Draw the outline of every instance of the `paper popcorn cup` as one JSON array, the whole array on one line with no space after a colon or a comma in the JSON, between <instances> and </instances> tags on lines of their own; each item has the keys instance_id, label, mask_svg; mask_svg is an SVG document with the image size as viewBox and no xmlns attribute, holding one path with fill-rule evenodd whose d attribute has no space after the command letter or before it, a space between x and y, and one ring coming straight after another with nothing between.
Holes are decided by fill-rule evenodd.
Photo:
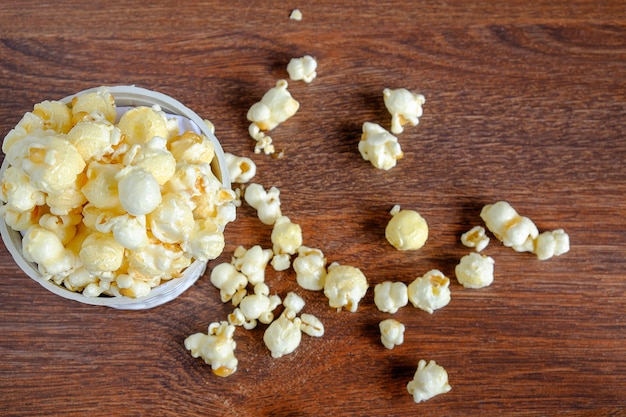
<instances>
[{"instance_id":1,"label":"paper popcorn cup","mask_svg":"<svg viewBox=\"0 0 626 417\"><path fill-rule=\"evenodd\" d=\"M1 215L0 232L5 245L17 264L27 275L49 291L59 296L86 304L111 307L118 309L139 310L152 308L168 302L176 298L194 284L205 271L207 266L206 262L195 261L183 271L183 275L167 281L152 289L147 296L138 298L103 296L97 297L88 297L78 292L73 292L55 283L42 277L36 264L27 260L22 251L22 237L20 233L7 226ZM203 120L198 115L178 101L161 93L133 86L113 86L107 87L110 93L114 96L119 115L123 108L158 105L165 112L179 119L179 123L184 130L193 130L206 136L213 144L215 151L215 156L211 164L213 172L226 189L231 187L223 150L219 142ZM83 90L59 101L67 104L71 102L73 98L84 93L95 92L98 88ZM0 177L2 177L9 164L5 158L0 169Z\"/></svg>"}]
</instances>

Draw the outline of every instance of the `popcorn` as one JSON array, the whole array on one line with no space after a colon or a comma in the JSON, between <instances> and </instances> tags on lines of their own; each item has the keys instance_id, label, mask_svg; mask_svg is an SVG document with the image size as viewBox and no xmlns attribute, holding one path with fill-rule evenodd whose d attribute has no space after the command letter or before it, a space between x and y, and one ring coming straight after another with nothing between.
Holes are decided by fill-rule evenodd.
<instances>
[{"instance_id":1,"label":"popcorn","mask_svg":"<svg viewBox=\"0 0 626 417\"><path fill-rule=\"evenodd\" d=\"M569 251L570 247L568 234L562 229L556 229L558 230L544 232L538 235L535 241L534 253L536 254L539 260L545 260L555 256L561 255Z\"/></svg>"},{"instance_id":2,"label":"popcorn","mask_svg":"<svg viewBox=\"0 0 626 417\"><path fill-rule=\"evenodd\" d=\"M289 292L283 301L283 305L285 309L289 310L295 314L297 314L305 307L305 302L303 298L298 295L294 292Z\"/></svg>"},{"instance_id":3,"label":"popcorn","mask_svg":"<svg viewBox=\"0 0 626 417\"><path fill-rule=\"evenodd\" d=\"M87 181L81 189L82 193L90 204L100 209L112 209L121 207L120 196L119 198L117 175L124 167L120 164L110 164L94 161L89 164L86 173Z\"/></svg>"},{"instance_id":4,"label":"popcorn","mask_svg":"<svg viewBox=\"0 0 626 417\"><path fill-rule=\"evenodd\" d=\"M413 306L421 309L431 314L436 310L448 305L451 299L451 293L449 288L450 280L439 270L434 269L429 271L421 277L416 278L408 287L408 297Z\"/></svg>"},{"instance_id":5,"label":"popcorn","mask_svg":"<svg viewBox=\"0 0 626 417\"><path fill-rule=\"evenodd\" d=\"M296 273L296 280L300 287L308 290L317 291L324 289L325 279L327 274L326 269L326 258L321 250L312 248L303 245L298 248L298 255L293 262L293 268Z\"/></svg>"},{"instance_id":6,"label":"popcorn","mask_svg":"<svg viewBox=\"0 0 626 417\"><path fill-rule=\"evenodd\" d=\"M380 311L393 314L397 312L399 308L404 307L408 302L408 293L407 286L401 282L394 282L386 281L375 285L375 296L374 298L375 304Z\"/></svg>"},{"instance_id":7,"label":"popcorn","mask_svg":"<svg viewBox=\"0 0 626 417\"><path fill-rule=\"evenodd\" d=\"M83 241L79 256L81 262L85 269L92 274L101 277L111 276L113 272L118 270L122 265L124 261L124 247L117 242L112 234L97 232L93 232Z\"/></svg>"},{"instance_id":8,"label":"popcorn","mask_svg":"<svg viewBox=\"0 0 626 417\"><path fill-rule=\"evenodd\" d=\"M38 269L45 279L49 279L53 277L66 275L72 272L75 266L75 257L73 253L65 248L61 240L57 234L38 225L33 225L27 230L22 239L22 248L24 256L28 261L34 262L38 265Z\"/></svg>"},{"instance_id":9,"label":"popcorn","mask_svg":"<svg viewBox=\"0 0 626 417\"><path fill-rule=\"evenodd\" d=\"M5 171L0 186L0 199L5 202L12 208L19 212L32 210L36 206L44 205L46 196L47 195L31 184L29 176L19 166L9 166Z\"/></svg>"},{"instance_id":10,"label":"popcorn","mask_svg":"<svg viewBox=\"0 0 626 417\"><path fill-rule=\"evenodd\" d=\"M288 82L285 80L279 80L274 87L267 91L261 100L251 106L247 114L247 119L252 122L249 128L249 135L258 142L254 152L259 154L262 149L267 155L275 152L274 146L271 143L271 138L265 135L263 131L271 131L280 124L293 116L299 108L299 104L291 95L288 90Z\"/></svg>"},{"instance_id":11,"label":"popcorn","mask_svg":"<svg viewBox=\"0 0 626 417\"><path fill-rule=\"evenodd\" d=\"M167 139L171 136L167 118L160 110L158 106L151 107L139 106L130 109L122 115L118 123L118 126L125 141L131 145L140 144L144 144L148 142L153 138L157 136Z\"/></svg>"},{"instance_id":12,"label":"popcorn","mask_svg":"<svg viewBox=\"0 0 626 417\"><path fill-rule=\"evenodd\" d=\"M107 88L101 87L95 92L84 93L73 98L71 103L72 115L72 122L76 124L84 120L106 120L111 123L114 123L116 116L116 105L113 97Z\"/></svg>"},{"instance_id":13,"label":"popcorn","mask_svg":"<svg viewBox=\"0 0 626 417\"><path fill-rule=\"evenodd\" d=\"M151 233L163 243L180 243L184 242L194 229L195 223L192 210L188 203L176 194L169 193L162 197L161 203L153 210L147 214L147 220Z\"/></svg>"},{"instance_id":14,"label":"popcorn","mask_svg":"<svg viewBox=\"0 0 626 417\"><path fill-rule=\"evenodd\" d=\"M154 241L128 254L128 274L134 277L144 280L152 282L154 286L158 285L160 281L180 276L182 270L188 267L191 263L191 259L185 255L181 247L178 245L165 244L158 241Z\"/></svg>"},{"instance_id":15,"label":"popcorn","mask_svg":"<svg viewBox=\"0 0 626 417\"><path fill-rule=\"evenodd\" d=\"M82 217L75 214L58 216L49 213L45 213L39 219L39 225L44 228L53 232L59 237L63 245L65 245L74 238L77 230L77 225L81 223Z\"/></svg>"},{"instance_id":16,"label":"popcorn","mask_svg":"<svg viewBox=\"0 0 626 417\"><path fill-rule=\"evenodd\" d=\"M298 347L301 341L302 332L301 328L302 322L300 318L295 316L295 314L289 310L285 310L281 315L268 326L264 333L263 339L266 346L270 351L273 358L278 358L291 353Z\"/></svg>"},{"instance_id":17,"label":"popcorn","mask_svg":"<svg viewBox=\"0 0 626 417\"><path fill-rule=\"evenodd\" d=\"M534 223L527 217L520 216L514 208L507 201L500 201L496 203L484 206L479 216L484 220L487 227L505 246L511 247L518 252L532 252L534 247L533 242L538 236L538 230Z\"/></svg>"},{"instance_id":18,"label":"popcorn","mask_svg":"<svg viewBox=\"0 0 626 417\"><path fill-rule=\"evenodd\" d=\"M323 337L325 330L323 324L316 316L310 314L304 313L300 315L301 323L301 331L306 334L313 337Z\"/></svg>"},{"instance_id":19,"label":"popcorn","mask_svg":"<svg viewBox=\"0 0 626 417\"><path fill-rule=\"evenodd\" d=\"M476 251L479 252L486 248L490 240L486 234L485 229L481 226L476 226L471 229L463 234L462 233L461 240L462 244L466 246L466 247L475 248Z\"/></svg>"},{"instance_id":20,"label":"popcorn","mask_svg":"<svg viewBox=\"0 0 626 417\"><path fill-rule=\"evenodd\" d=\"M262 249L260 245L256 245L247 250L241 246L236 249L232 263L236 269L243 273L247 278L248 282L252 285L264 282L265 278L265 269L273 254L272 249Z\"/></svg>"},{"instance_id":21,"label":"popcorn","mask_svg":"<svg viewBox=\"0 0 626 417\"><path fill-rule=\"evenodd\" d=\"M359 302L365 295L369 286L365 275L356 267L345 265L341 265L335 262L329 266L324 286L324 295L328 298L330 307L335 308L339 311L344 307L351 312L357 312Z\"/></svg>"},{"instance_id":22,"label":"popcorn","mask_svg":"<svg viewBox=\"0 0 626 417\"><path fill-rule=\"evenodd\" d=\"M281 302L280 296L274 295L270 296L270 291L268 286L264 282L259 282L254 287L254 294L247 294L240 302L238 307L243 314L247 322L253 322L256 326L256 320L258 320L265 324L271 323L274 318L273 312Z\"/></svg>"},{"instance_id":23,"label":"popcorn","mask_svg":"<svg viewBox=\"0 0 626 417\"><path fill-rule=\"evenodd\" d=\"M201 357L207 364L211 366L213 373L218 376L226 377L234 373L237 369L238 361L234 354L236 343L233 338L235 330L235 326L231 325L224 321L220 322L214 322L209 325L207 334L200 333L196 333L186 338L184 342L185 348L191 351L191 355L195 358Z\"/></svg>"},{"instance_id":24,"label":"popcorn","mask_svg":"<svg viewBox=\"0 0 626 417\"><path fill-rule=\"evenodd\" d=\"M99 120L97 121L82 121L73 126L67 135L67 139L77 150L85 162L89 162L93 160L100 161L114 152L114 148L122 141L121 133L119 129L108 121Z\"/></svg>"},{"instance_id":25,"label":"popcorn","mask_svg":"<svg viewBox=\"0 0 626 417\"><path fill-rule=\"evenodd\" d=\"M391 132L395 134L400 134L404 130L403 126L407 124L415 127L419 122L419 117L421 117L423 112L422 106L425 102L425 96L413 93L404 88L394 89L385 88L383 91L384 102L387 109L392 116L391 125Z\"/></svg>"},{"instance_id":26,"label":"popcorn","mask_svg":"<svg viewBox=\"0 0 626 417\"><path fill-rule=\"evenodd\" d=\"M135 216L148 214L158 206L162 200L161 192L159 184L155 177L149 172L142 168L129 166L121 170L115 177L118 181L118 189L120 204L128 213Z\"/></svg>"},{"instance_id":27,"label":"popcorn","mask_svg":"<svg viewBox=\"0 0 626 417\"><path fill-rule=\"evenodd\" d=\"M211 219L199 219L194 222L194 226L188 239L182 243L183 250L190 256L201 262L206 262L217 258L222 253L225 246L225 241L224 234Z\"/></svg>"},{"instance_id":28,"label":"popcorn","mask_svg":"<svg viewBox=\"0 0 626 417\"><path fill-rule=\"evenodd\" d=\"M46 130L52 130L58 133L68 133L72 124L72 117L69 109L67 105L59 101L52 101L46 100L35 105L32 114L39 117L42 121L41 129Z\"/></svg>"},{"instance_id":29,"label":"popcorn","mask_svg":"<svg viewBox=\"0 0 626 417\"><path fill-rule=\"evenodd\" d=\"M206 136L190 131L185 131L182 135L178 135L172 138L168 142L168 146L169 150L174 157L176 161L191 164L210 164L215 155L215 150L213 144Z\"/></svg>"},{"instance_id":30,"label":"popcorn","mask_svg":"<svg viewBox=\"0 0 626 417\"><path fill-rule=\"evenodd\" d=\"M427 364L425 360L420 360L412 381L407 384L407 390L413 397L415 404L427 400L435 396L449 392L452 389L448 382L448 375L444 368L432 360Z\"/></svg>"},{"instance_id":31,"label":"popcorn","mask_svg":"<svg viewBox=\"0 0 626 417\"><path fill-rule=\"evenodd\" d=\"M283 271L287 270L291 266L291 262L290 255L288 254L274 254L273 259L272 257L271 264L272 266L275 271Z\"/></svg>"},{"instance_id":32,"label":"popcorn","mask_svg":"<svg viewBox=\"0 0 626 417\"><path fill-rule=\"evenodd\" d=\"M316 71L317 65L317 61L312 56L306 55L300 58L292 58L288 64L287 71L291 80L296 81L301 80L306 83L310 83L315 79L317 75Z\"/></svg>"},{"instance_id":33,"label":"popcorn","mask_svg":"<svg viewBox=\"0 0 626 417\"><path fill-rule=\"evenodd\" d=\"M302 13L299 8L298 10L297 7L295 10L294 8L290 14L290 19L292 20L301 21L302 19Z\"/></svg>"},{"instance_id":34,"label":"popcorn","mask_svg":"<svg viewBox=\"0 0 626 417\"><path fill-rule=\"evenodd\" d=\"M250 158L237 156L231 153L226 152L224 155L231 181L235 183L248 183L256 174L256 165Z\"/></svg>"},{"instance_id":35,"label":"popcorn","mask_svg":"<svg viewBox=\"0 0 626 417\"><path fill-rule=\"evenodd\" d=\"M404 342L404 338L405 326L400 322L396 320L392 319L387 319L379 322L379 327L381 335L381 343L388 349L393 349L395 346L400 345Z\"/></svg>"},{"instance_id":36,"label":"popcorn","mask_svg":"<svg viewBox=\"0 0 626 417\"><path fill-rule=\"evenodd\" d=\"M235 294L240 290L244 289L248 283L246 276L237 270L234 265L227 263L221 263L214 267L210 275L210 280L213 285L220 290L220 294L222 302L229 302Z\"/></svg>"},{"instance_id":37,"label":"popcorn","mask_svg":"<svg viewBox=\"0 0 626 417\"><path fill-rule=\"evenodd\" d=\"M459 264L455 268L455 273L458 281L466 288L482 288L491 285L494 279L494 262L493 258L473 252L462 257Z\"/></svg>"},{"instance_id":38,"label":"popcorn","mask_svg":"<svg viewBox=\"0 0 626 417\"><path fill-rule=\"evenodd\" d=\"M388 170L396 166L396 162L404 156L397 138L391 134L379 125L371 122L365 122L362 127L362 135L358 145L359 152L364 160L370 161L373 166L379 169Z\"/></svg>"},{"instance_id":39,"label":"popcorn","mask_svg":"<svg viewBox=\"0 0 626 417\"><path fill-rule=\"evenodd\" d=\"M132 216L127 213L112 217L107 218L107 213L103 212L98 217L94 224L95 229L104 233L112 233L115 240L125 248L132 250L136 250L140 249L149 243L149 239L147 234L146 219L145 215L137 216Z\"/></svg>"},{"instance_id":40,"label":"popcorn","mask_svg":"<svg viewBox=\"0 0 626 417\"><path fill-rule=\"evenodd\" d=\"M395 205L390 212L392 216L385 230L385 235L390 244L395 248L399 250L418 250L424 245L428 237L428 226L426 221L418 212L411 210L400 210L400 205Z\"/></svg>"},{"instance_id":41,"label":"popcorn","mask_svg":"<svg viewBox=\"0 0 626 417\"><path fill-rule=\"evenodd\" d=\"M252 183L247 186L245 191L244 198L246 203L257 210L257 214L262 223L272 226L278 217L282 216L280 207L281 203L279 197L280 193L279 189L273 186L267 192L260 184Z\"/></svg>"},{"instance_id":42,"label":"popcorn","mask_svg":"<svg viewBox=\"0 0 626 417\"><path fill-rule=\"evenodd\" d=\"M123 158L124 165L131 165L142 168L154 176L159 185L163 185L172 178L176 170L177 161L173 154L167 149L167 140L161 137L155 136L146 143L142 145L132 145Z\"/></svg>"},{"instance_id":43,"label":"popcorn","mask_svg":"<svg viewBox=\"0 0 626 417\"><path fill-rule=\"evenodd\" d=\"M276 254L287 254L292 255L296 253L298 249L303 243L302 232L301 228L298 224L292 223L288 216L281 216L276 219L271 236L271 240L273 244L273 252Z\"/></svg>"}]
</instances>

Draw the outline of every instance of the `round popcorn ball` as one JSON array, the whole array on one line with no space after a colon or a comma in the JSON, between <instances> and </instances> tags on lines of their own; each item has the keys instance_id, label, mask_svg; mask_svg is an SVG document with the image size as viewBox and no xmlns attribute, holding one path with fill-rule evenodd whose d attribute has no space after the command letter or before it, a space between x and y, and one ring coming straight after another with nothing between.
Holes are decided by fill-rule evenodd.
<instances>
[{"instance_id":1,"label":"round popcorn ball","mask_svg":"<svg viewBox=\"0 0 626 417\"><path fill-rule=\"evenodd\" d=\"M400 210L400 207L396 205L391 211L392 217L387 226L385 231L385 235L390 244L395 248L399 250L418 250L424 245L428 237L428 226L426 221L418 212L411 210Z\"/></svg>"},{"instance_id":2,"label":"round popcorn ball","mask_svg":"<svg viewBox=\"0 0 626 417\"><path fill-rule=\"evenodd\" d=\"M324 295L328 298L330 307L335 308L339 310L344 307L351 312L356 312L360 301L365 295L369 286L366 278L360 269L347 265L340 265L336 262L329 265L324 286Z\"/></svg>"}]
</instances>

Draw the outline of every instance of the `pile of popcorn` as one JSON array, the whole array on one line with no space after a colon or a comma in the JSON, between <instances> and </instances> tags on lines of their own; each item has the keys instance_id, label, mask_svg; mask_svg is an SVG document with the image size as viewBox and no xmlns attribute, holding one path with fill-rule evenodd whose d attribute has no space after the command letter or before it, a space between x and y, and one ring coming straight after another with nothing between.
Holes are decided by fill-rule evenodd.
<instances>
[{"instance_id":1,"label":"pile of popcorn","mask_svg":"<svg viewBox=\"0 0 626 417\"><path fill-rule=\"evenodd\" d=\"M9 227L22 234L22 250L25 258L36 264L42 277L88 297L111 296L144 297L155 287L166 281L182 276L186 268L195 260L203 262L214 259L222 253L225 244L223 232L225 225L235 219L234 190L224 187L213 171L215 152L213 144L199 129L184 129L190 121L163 112L159 106L119 108L107 88L102 87L96 91L78 95L68 104L58 101L44 101L35 105L5 137L2 147L8 165L1 180L0 198L2 202L0 212Z\"/></svg>"}]
</instances>

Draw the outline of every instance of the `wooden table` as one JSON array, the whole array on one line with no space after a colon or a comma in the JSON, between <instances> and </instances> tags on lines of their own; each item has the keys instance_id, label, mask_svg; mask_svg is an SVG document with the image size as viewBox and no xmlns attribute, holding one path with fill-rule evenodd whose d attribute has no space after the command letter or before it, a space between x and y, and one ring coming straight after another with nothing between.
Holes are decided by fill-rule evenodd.
<instances>
[{"instance_id":1,"label":"wooden table","mask_svg":"<svg viewBox=\"0 0 626 417\"><path fill-rule=\"evenodd\" d=\"M0 4L0 130L4 136L36 102L61 98L92 86L133 84L171 95L213 122L225 151L252 158L259 168L254 182L279 188L283 214L302 227L305 245L322 249L329 261L361 268L371 287L355 313L331 309L323 293L299 289L293 271L267 270L267 284L281 297L294 290L306 300L305 311L321 318L327 331L322 338L304 337L295 353L273 360L262 341L265 326L235 332L239 370L228 378L216 377L202 360L192 358L182 343L189 334L205 331L210 322L224 320L233 307L222 303L207 274L176 300L148 311L124 311L84 305L52 295L20 271L3 245L0 257L0 414L8 416L184 416L207 415L250 416L375 416L626 415L626 221L626 130L626 8L623 1L468 2L320 1L310 5L278 1L180 2L44 2L25 1ZM484 253L495 259L495 280L491 287L467 290L455 280L454 267L471 249L462 246L459 235L482 222L479 215L484 204L507 200L542 231L563 228L571 238L571 252L542 262L530 253L517 253L493 239ZM298 113L271 133L277 146L286 150L283 160L254 154L245 113L278 80L286 77L288 60L308 54L318 59L318 77L310 84L290 80L288 89L301 105ZM421 122L397 135L405 156L393 170L381 171L362 159L356 147L365 121L391 126L381 93L386 88L406 88L427 97ZM408 304L395 315L379 312L374 303L374 286L384 281L410 282L430 269L439 269L451 278L452 303L431 315ZM428 221L430 234L425 247L415 252L396 251L383 238L390 210L394 204L419 211ZM271 228L258 221L255 210L244 203L226 230L226 249L210 266L229 261L238 245L271 247ZM452 391L416 405L406 389L420 359L433 360L447 369ZM381 346L378 322L393 317L406 325L405 342L391 351ZM302 10L302 21L289 19L296 6Z\"/></svg>"}]
</instances>

